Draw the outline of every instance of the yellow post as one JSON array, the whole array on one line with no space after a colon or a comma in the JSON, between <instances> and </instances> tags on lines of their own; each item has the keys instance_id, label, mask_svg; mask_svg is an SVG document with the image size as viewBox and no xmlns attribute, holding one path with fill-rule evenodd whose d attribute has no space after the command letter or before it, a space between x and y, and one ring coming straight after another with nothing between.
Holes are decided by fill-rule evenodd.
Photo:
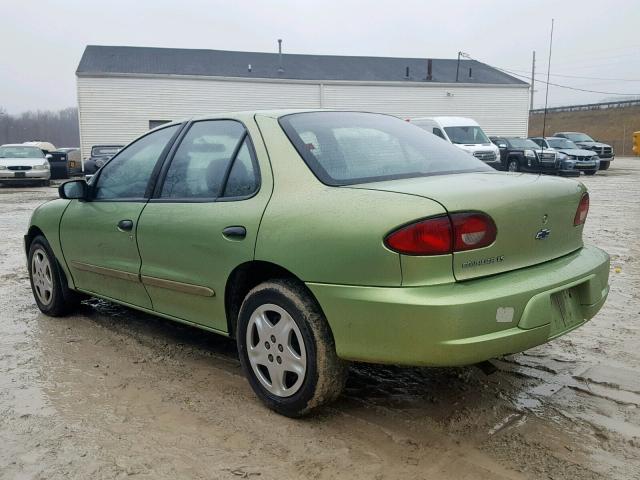
<instances>
[{"instance_id":1,"label":"yellow post","mask_svg":"<svg viewBox=\"0 0 640 480\"><path fill-rule=\"evenodd\" d=\"M633 146L632 150L636 156L640 156L640 131L638 131L633 133Z\"/></svg>"}]
</instances>

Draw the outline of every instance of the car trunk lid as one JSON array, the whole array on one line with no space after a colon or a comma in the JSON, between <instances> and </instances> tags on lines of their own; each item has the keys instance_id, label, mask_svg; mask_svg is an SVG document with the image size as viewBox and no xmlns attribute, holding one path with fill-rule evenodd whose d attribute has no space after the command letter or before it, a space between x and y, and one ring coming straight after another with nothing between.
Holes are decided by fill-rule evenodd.
<instances>
[{"instance_id":1,"label":"car trunk lid","mask_svg":"<svg viewBox=\"0 0 640 480\"><path fill-rule=\"evenodd\" d=\"M379 182L348 187L381 190L425 197L440 203L449 213L472 211L484 212L492 217L497 227L497 237L494 243L484 248L453 253L453 271L457 280L466 280L518 269L548 261L565 255L582 247L582 226L574 226L574 217L582 195L586 190L580 183L562 178L524 174L510 174L499 172L482 172L445 175Z\"/></svg>"}]
</instances>

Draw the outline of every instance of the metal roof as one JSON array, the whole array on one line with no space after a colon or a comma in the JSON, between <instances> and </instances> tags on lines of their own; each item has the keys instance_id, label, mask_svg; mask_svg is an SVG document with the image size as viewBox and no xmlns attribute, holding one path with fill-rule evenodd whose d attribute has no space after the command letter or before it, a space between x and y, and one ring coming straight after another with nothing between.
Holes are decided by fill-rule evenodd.
<instances>
[{"instance_id":1,"label":"metal roof","mask_svg":"<svg viewBox=\"0 0 640 480\"><path fill-rule=\"evenodd\" d=\"M427 82L427 58L405 58L291 54L282 54L282 69L278 53L248 52L214 50L88 45L84 52L76 72L77 76L106 75L177 75L269 79L381 82ZM527 85L523 81L476 60L460 60L459 83L482 84ZM432 83L455 83L457 59L432 59Z\"/></svg>"}]
</instances>

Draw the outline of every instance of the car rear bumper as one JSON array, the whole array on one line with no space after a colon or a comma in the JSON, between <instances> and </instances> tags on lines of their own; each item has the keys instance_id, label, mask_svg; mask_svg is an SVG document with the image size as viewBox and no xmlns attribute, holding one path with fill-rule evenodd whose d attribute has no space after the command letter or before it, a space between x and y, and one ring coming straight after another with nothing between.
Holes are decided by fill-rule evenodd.
<instances>
[{"instance_id":1,"label":"car rear bumper","mask_svg":"<svg viewBox=\"0 0 640 480\"><path fill-rule=\"evenodd\" d=\"M31 170L23 171L1 170L0 173L0 182L11 182L15 181L18 182L45 180L49 180L51 176L50 170Z\"/></svg>"},{"instance_id":2,"label":"car rear bumper","mask_svg":"<svg viewBox=\"0 0 640 480\"><path fill-rule=\"evenodd\" d=\"M446 366L472 364L502 355L526 350L577 328L595 315L603 305L608 294L609 258L607 253L595 247L585 247L564 257L531 267L483 278L450 284L420 287L366 287L311 283L307 284L318 300L332 329L338 355L344 359L380 363L415 365Z\"/></svg>"}]
</instances>

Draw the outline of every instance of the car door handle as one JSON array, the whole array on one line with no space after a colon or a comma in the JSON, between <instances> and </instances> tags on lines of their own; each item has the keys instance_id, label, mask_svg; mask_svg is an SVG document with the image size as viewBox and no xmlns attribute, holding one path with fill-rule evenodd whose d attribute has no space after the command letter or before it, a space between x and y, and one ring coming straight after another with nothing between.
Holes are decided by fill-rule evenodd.
<instances>
[{"instance_id":1,"label":"car door handle","mask_svg":"<svg viewBox=\"0 0 640 480\"><path fill-rule=\"evenodd\" d=\"M224 236L230 239L239 240L246 238L246 228L243 226L229 226L224 228L222 232Z\"/></svg>"},{"instance_id":2,"label":"car door handle","mask_svg":"<svg viewBox=\"0 0 640 480\"><path fill-rule=\"evenodd\" d=\"M125 220L120 220L117 225L117 228L121 231L126 231L128 232L132 230L134 225L133 221L128 219L123 219Z\"/></svg>"}]
</instances>

